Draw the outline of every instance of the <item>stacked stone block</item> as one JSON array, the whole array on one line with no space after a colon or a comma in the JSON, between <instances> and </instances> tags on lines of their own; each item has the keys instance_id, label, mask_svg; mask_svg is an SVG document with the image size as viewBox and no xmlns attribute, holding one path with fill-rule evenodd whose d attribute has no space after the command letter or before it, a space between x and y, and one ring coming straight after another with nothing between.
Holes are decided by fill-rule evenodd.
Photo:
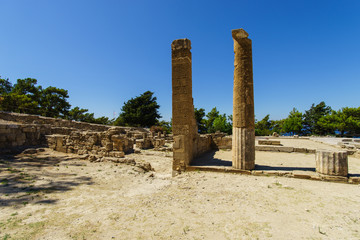
<instances>
[{"instance_id":1,"label":"stacked stone block","mask_svg":"<svg viewBox=\"0 0 360 240\"><path fill-rule=\"evenodd\" d=\"M276 145L280 146L281 144L282 143L278 140L258 140L258 144L261 145Z\"/></svg>"},{"instance_id":2,"label":"stacked stone block","mask_svg":"<svg viewBox=\"0 0 360 240\"><path fill-rule=\"evenodd\" d=\"M123 130L115 128L111 128L105 132L80 132L82 131L73 132L69 135L48 135L47 139L49 147L57 151L72 153L83 155L85 154L94 155L100 157L108 156L115 157L123 157L125 153L131 153L133 150L133 140L128 138Z\"/></svg>"},{"instance_id":3,"label":"stacked stone block","mask_svg":"<svg viewBox=\"0 0 360 240\"><path fill-rule=\"evenodd\" d=\"M0 149L8 149L16 147L27 146L41 145L45 143L45 135L51 131L50 126L46 125L30 124L0 124Z\"/></svg>"},{"instance_id":4,"label":"stacked stone block","mask_svg":"<svg viewBox=\"0 0 360 240\"><path fill-rule=\"evenodd\" d=\"M184 171L186 168L197 153L197 125L195 119L194 108L192 94L192 71L191 46L190 40L186 39L179 39L173 41L171 45L172 53L172 118L174 142L173 149L173 171Z\"/></svg>"}]
</instances>

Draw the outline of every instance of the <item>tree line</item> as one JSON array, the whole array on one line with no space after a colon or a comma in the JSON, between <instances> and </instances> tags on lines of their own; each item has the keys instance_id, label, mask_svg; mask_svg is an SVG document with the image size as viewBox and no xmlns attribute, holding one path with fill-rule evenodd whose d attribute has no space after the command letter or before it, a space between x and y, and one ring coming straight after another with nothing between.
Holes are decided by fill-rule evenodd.
<instances>
[{"instance_id":1,"label":"tree line","mask_svg":"<svg viewBox=\"0 0 360 240\"><path fill-rule=\"evenodd\" d=\"M170 133L172 128L171 121L160 121L161 116L159 112L159 106L153 92L147 91L125 102L122 107L120 115L115 119L110 119L104 116L97 118L94 117L94 113L89 113L88 109L84 109L77 106L72 108L68 101L69 96L67 90L51 86L46 88L36 84L37 80L32 78L18 79L14 85L7 79L0 78L0 110L5 111L40 115L48 117L59 118L84 122L102 124L122 126L143 127L152 127L152 131L165 131ZM314 103L309 109L302 113L295 108L290 112L287 118L279 120L270 120L270 114L266 115L261 121L255 120L255 134L261 136L271 135L275 132L284 135L292 135L296 134L301 135L360 135L360 107L356 108L344 107L337 111L328 106L323 101L316 105ZM195 108L194 111L199 133L213 133L219 131L232 135L232 115L221 114L215 106L210 112L206 113L204 108Z\"/></svg>"},{"instance_id":2,"label":"tree line","mask_svg":"<svg viewBox=\"0 0 360 240\"><path fill-rule=\"evenodd\" d=\"M51 86L44 88L38 84L37 80L33 78L18 79L14 85L7 79L0 77L0 110L2 111L32 114L55 118L60 118L91 123L122 126L143 127L159 126L156 128L152 128L156 131L162 131L171 132L171 123L166 121L160 121L161 116L158 111L160 107L157 103L157 98L153 96L154 92L147 91L140 95L125 102L121 110L121 114L115 119L110 119L104 116L95 119L94 114L87 111L89 110L77 106L72 108L68 100L69 96L67 90Z\"/></svg>"},{"instance_id":3,"label":"tree line","mask_svg":"<svg viewBox=\"0 0 360 240\"><path fill-rule=\"evenodd\" d=\"M18 79L14 85L7 79L0 78L0 110L4 111L39 115L49 117L66 119L91 123L104 124L111 124L115 121L105 117L94 118L94 113L89 113L87 109L76 107L72 108L68 100L69 96L67 90L51 86L44 88L37 84L37 80L33 78Z\"/></svg>"},{"instance_id":4,"label":"tree line","mask_svg":"<svg viewBox=\"0 0 360 240\"><path fill-rule=\"evenodd\" d=\"M323 101L316 105L314 103L310 108L303 113L294 108L289 114L287 118L279 120L270 120L269 114L265 116L262 120L256 121L255 130L256 135L260 135L264 136L272 134L274 132L284 135L317 135L321 136L328 135L338 135L342 136L346 135L351 136L360 136L360 107L356 108L344 107L337 111L326 105L324 101Z\"/></svg>"}]
</instances>

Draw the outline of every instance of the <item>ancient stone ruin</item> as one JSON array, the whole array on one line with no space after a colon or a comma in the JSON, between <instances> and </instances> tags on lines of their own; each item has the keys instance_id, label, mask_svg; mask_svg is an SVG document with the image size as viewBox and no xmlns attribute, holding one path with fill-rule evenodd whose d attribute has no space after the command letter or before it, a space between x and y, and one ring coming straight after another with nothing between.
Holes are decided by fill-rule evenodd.
<instances>
[{"instance_id":1,"label":"ancient stone ruin","mask_svg":"<svg viewBox=\"0 0 360 240\"><path fill-rule=\"evenodd\" d=\"M197 126L195 118L192 94L192 73L191 44L190 40L186 39L179 39L173 41L171 45L172 53L172 125L174 141L173 146L173 172L184 171L186 168L195 157L211 149L211 143L210 136L200 136L197 130Z\"/></svg>"},{"instance_id":2,"label":"ancient stone ruin","mask_svg":"<svg viewBox=\"0 0 360 240\"><path fill-rule=\"evenodd\" d=\"M341 181L355 183L360 183L360 177L349 176L347 155L355 153L359 147L359 140L344 139L340 146L347 151L322 151L311 148L283 146L279 140L269 140L265 138L258 140L258 145L255 146L254 98L253 87L252 52L252 44L246 32L242 28L231 31L234 43L234 77L233 100L233 136L228 136L221 132L199 135L195 118L192 91L192 64L191 43L189 39L182 39L174 40L171 45L172 57L172 136L161 132L152 132L148 129L128 127L118 127L94 124L23 114L0 112L0 153L10 153L14 150L25 149L32 146L45 146L57 151L72 154L77 154L79 158L91 161L108 161L135 165L139 165L128 155L132 153L141 153L141 149L153 149L159 151L173 151L172 167L173 177L182 171L200 170L220 171L258 175L270 175L303 178L317 180ZM315 154L316 169L311 170L314 174L301 174L289 171L268 171L255 166L255 150L260 151ZM220 149L225 150L232 150L231 161L226 162L226 166L221 165L226 161L217 159L220 164L215 166L196 165L196 160L205 153ZM280 140L278 135L272 137ZM151 166L145 168L151 169Z\"/></svg>"},{"instance_id":3,"label":"ancient stone ruin","mask_svg":"<svg viewBox=\"0 0 360 240\"><path fill-rule=\"evenodd\" d=\"M173 41L171 45L172 51L172 115L174 140L173 151L173 171L184 171L194 158L207 151L219 148L215 135L209 135L199 136L194 114L194 110L192 94L192 75L191 42L187 39L179 39ZM234 80L233 131L233 145L232 149L233 153L233 167L237 169L250 170L254 169L255 165L255 130L253 84L251 40L247 38L248 34L242 29L232 31L234 42L235 61Z\"/></svg>"},{"instance_id":4,"label":"ancient stone ruin","mask_svg":"<svg viewBox=\"0 0 360 240\"><path fill-rule=\"evenodd\" d=\"M132 153L136 150L147 149L151 148L162 151L171 151L172 147L166 147L164 143L172 141L172 137L160 132L154 133L142 128L124 127L118 127L86 123L67 120L44 117L34 115L0 112L0 153L7 153L19 151L28 147L33 147L44 146L60 152L78 154L81 159L87 159L91 161L105 161L122 162L126 163L131 162L135 162L130 159L126 158L126 154Z\"/></svg>"},{"instance_id":5,"label":"ancient stone ruin","mask_svg":"<svg viewBox=\"0 0 360 240\"><path fill-rule=\"evenodd\" d=\"M248 33L241 29L232 30L232 35L234 42L234 54L235 52L234 69L233 112L233 131L232 164L234 168L246 170L251 170L255 168L255 129L254 106L253 81L252 60L252 48L251 41L248 37Z\"/></svg>"},{"instance_id":6,"label":"ancient stone ruin","mask_svg":"<svg viewBox=\"0 0 360 240\"><path fill-rule=\"evenodd\" d=\"M316 161L316 171L319 173L327 175L336 176L340 176L347 177L348 173L348 161L347 152L345 151L335 151L318 150L316 153L315 157Z\"/></svg>"},{"instance_id":7,"label":"ancient stone ruin","mask_svg":"<svg viewBox=\"0 0 360 240\"><path fill-rule=\"evenodd\" d=\"M322 179L329 180L328 177L335 176L344 177L348 177L347 152L332 152L316 151L316 149L298 148L286 146L282 146L279 140L258 140L258 146L255 146L255 129L254 106L253 80L252 59L252 42L248 37L248 33L242 29L236 29L232 31L232 36L234 43L234 76L233 99L233 134L231 138L220 133L200 135L199 136L194 114L194 108L192 94L192 70L191 43L189 39L182 39L174 40L171 45L172 53L172 114L174 143L173 144L173 176L180 171L201 169L232 172L239 172L249 174L257 175L266 173L262 171L255 170L255 150L262 151L310 153L316 153L316 170L320 175L313 176L307 175L287 173L287 176L311 179ZM197 166L192 166L193 160L204 153L215 149L232 149L232 167L226 169ZM277 134L273 137L280 137ZM282 174L278 172L275 174Z\"/></svg>"}]
</instances>

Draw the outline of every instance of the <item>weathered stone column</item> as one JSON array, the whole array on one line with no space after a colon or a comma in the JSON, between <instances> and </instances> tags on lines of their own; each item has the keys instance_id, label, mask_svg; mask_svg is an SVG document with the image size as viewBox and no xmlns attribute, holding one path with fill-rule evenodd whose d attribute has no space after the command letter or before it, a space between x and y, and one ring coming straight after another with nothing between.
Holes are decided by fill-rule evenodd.
<instances>
[{"instance_id":1,"label":"weathered stone column","mask_svg":"<svg viewBox=\"0 0 360 240\"><path fill-rule=\"evenodd\" d=\"M173 41L171 45L172 51L172 127L174 139L173 150L173 171L184 171L193 158L196 152L196 146L197 124L196 126L192 94L192 62L190 48L191 50L191 42L187 39L179 39Z\"/></svg>"},{"instance_id":2,"label":"weathered stone column","mask_svg":"<svg viewBox=\"0 0 360 240\"><path fill-rule=\"evenodd\" d=\"M234 168L238 169L251 170L255 168L255 130L254 107L253 80L252 59L252 42L248 37L248 33L242 29L232 30L232 35L234 42L234 51L235 55L234 66L234 77L233 100L233 131L232 154L232 164Z\"/></svg>"},{"instance_id":3,"label":"weathered stone column","mask_svg":"<svg viewBox=\"0 0 360 240\"><path fill-rule=\"evenodd\" d=\"M348 174L348 161L347 152L345 151L333 151L321 150L317 150L316 153L315 157L316 161L316 171L322 174L329 175L340 176L344 176L345 178Z\"/></svg>"}]
</instances>

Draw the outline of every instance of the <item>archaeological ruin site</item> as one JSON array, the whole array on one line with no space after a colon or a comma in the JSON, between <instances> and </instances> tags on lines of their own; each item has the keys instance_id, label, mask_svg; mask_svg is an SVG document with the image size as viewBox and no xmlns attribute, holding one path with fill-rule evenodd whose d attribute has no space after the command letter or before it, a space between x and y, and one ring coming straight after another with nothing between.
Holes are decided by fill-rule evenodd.
<instances>
[{"instance_id":1,"label":"archaeological ruin site","mask_svg":"<svg viewBox=\"0 0 360 240\"><path fill-rule=\"evenodd\" d=\"M0 236L7 231L13 236L28 239L50 239L56 235L57 239L109 239L119 233L125 239L159 239L177 239L180 235L187 239L234 239L238 236L249 236L245 239L267 239L272 234L271 227L280 228L290 219L289 238L300 236L303 228L308 229L305 238L321 238L327 234L341 238L343 233L334 226L342 219L341 227L358 237L360 215L355 198L360 198L360 140L353 138L282 136L278 135L255 137L252 43L248 33L242 29L235 29L231 34L234 44L233 113L233 136L223 133L199 134L195 118L192 88L192 62L191 41L187 38L174 40L171 44L172 86L172 134L135 127L118 127L0 111L0 210ZM327 220L315 224L318 215ZM240 220L239 215L249 220ZM200 237L195 231L203 232Z\"/></svg>"},{"instance_id":2,"label":"archaeological ruin site","mask_svg":"<svg viewBox=\"0 0 360 240\"><path fill-rule=\"evenodd\" d=\"M182 171L191 170L229 171L250 174L267 174L266 171L257 171L255 163L255 150L276 151L281 151L282 148L276 147L261 148L262 146L255 147L255 127L253 82L252 61L252 48L251 41L248 37L248 33L242 29L237 29L232 31L232 35L234 42L234 52L235 56L234 67L233 108L233 132L232 139L222 140L217 139L216 134L210 135L199 135L194 114L194 108L192 94L192 72L191 43L189 39L180 39L172 41L172 69L173 135L174 142L173 147L173 175ZM293 174L291 171L286 173L276 173L291 176L312 179L333 179L355 182L359 182L357 177L348 179L348 166L347 151L340 150L336 151L328 151L312 149L296 149L295 152L311 152L316 154L316 172L319 174ZM213 167L210 162L207 167L197 166L196 161L201 155L212 150L227 148L221 144L229 145L232 150L232 162L231 167ZM259 144L271 145L272 141L259 140ZM277 145L281 145L279 140Z\"/></svg>"},{"instance_id":3,"label":"archaeological ruin site","mask_svg":"<svg viewBox=\"0 0 360 240\"><path fill-rule=\"evenodd\" d=\"M348 155L357 155L359 146L358 140L344 139L337 145L338 149L331 149L299 148L286 146L282 146L279 136L261 138L256 145L255 134L254 103L252 57L252 43L248 33L242 29L231 30L234 44L234 73L233 96L233 136L227 136L223 133L207 134L199 134L195 118L192 91L192 68L191 41L187 39L174 40L171 45L172 67L172 135L159 132L155 133L143 128L116 127L49 118L31 115L1 112L0 119L3 121L0 126L1 130L0 146L2 153L9 153L13 150L24 149L28 146L45 146L58 152L77 154L82 159L98 162L111 162L133 164L141 164L128 157L128 154L137 153L145 149L153 149L159 151L172 152L173 156L172 167L172 177L182 172L198 170L228 172L257 175L272 175L319 180L336 181L358 183L360 178L356 174L348 175ZM256 164L255 151L298 153L313 154L315 170L295 172L290 167L288 171L282 171L274 166L273 171L266 171ZM225 159L214 162L214 152L218 150L226 150L231 157L231 163ZM35 151L27 148L28 152ZM309 138L299 138L305 140Z\"/></svg>"}]
</instances>

